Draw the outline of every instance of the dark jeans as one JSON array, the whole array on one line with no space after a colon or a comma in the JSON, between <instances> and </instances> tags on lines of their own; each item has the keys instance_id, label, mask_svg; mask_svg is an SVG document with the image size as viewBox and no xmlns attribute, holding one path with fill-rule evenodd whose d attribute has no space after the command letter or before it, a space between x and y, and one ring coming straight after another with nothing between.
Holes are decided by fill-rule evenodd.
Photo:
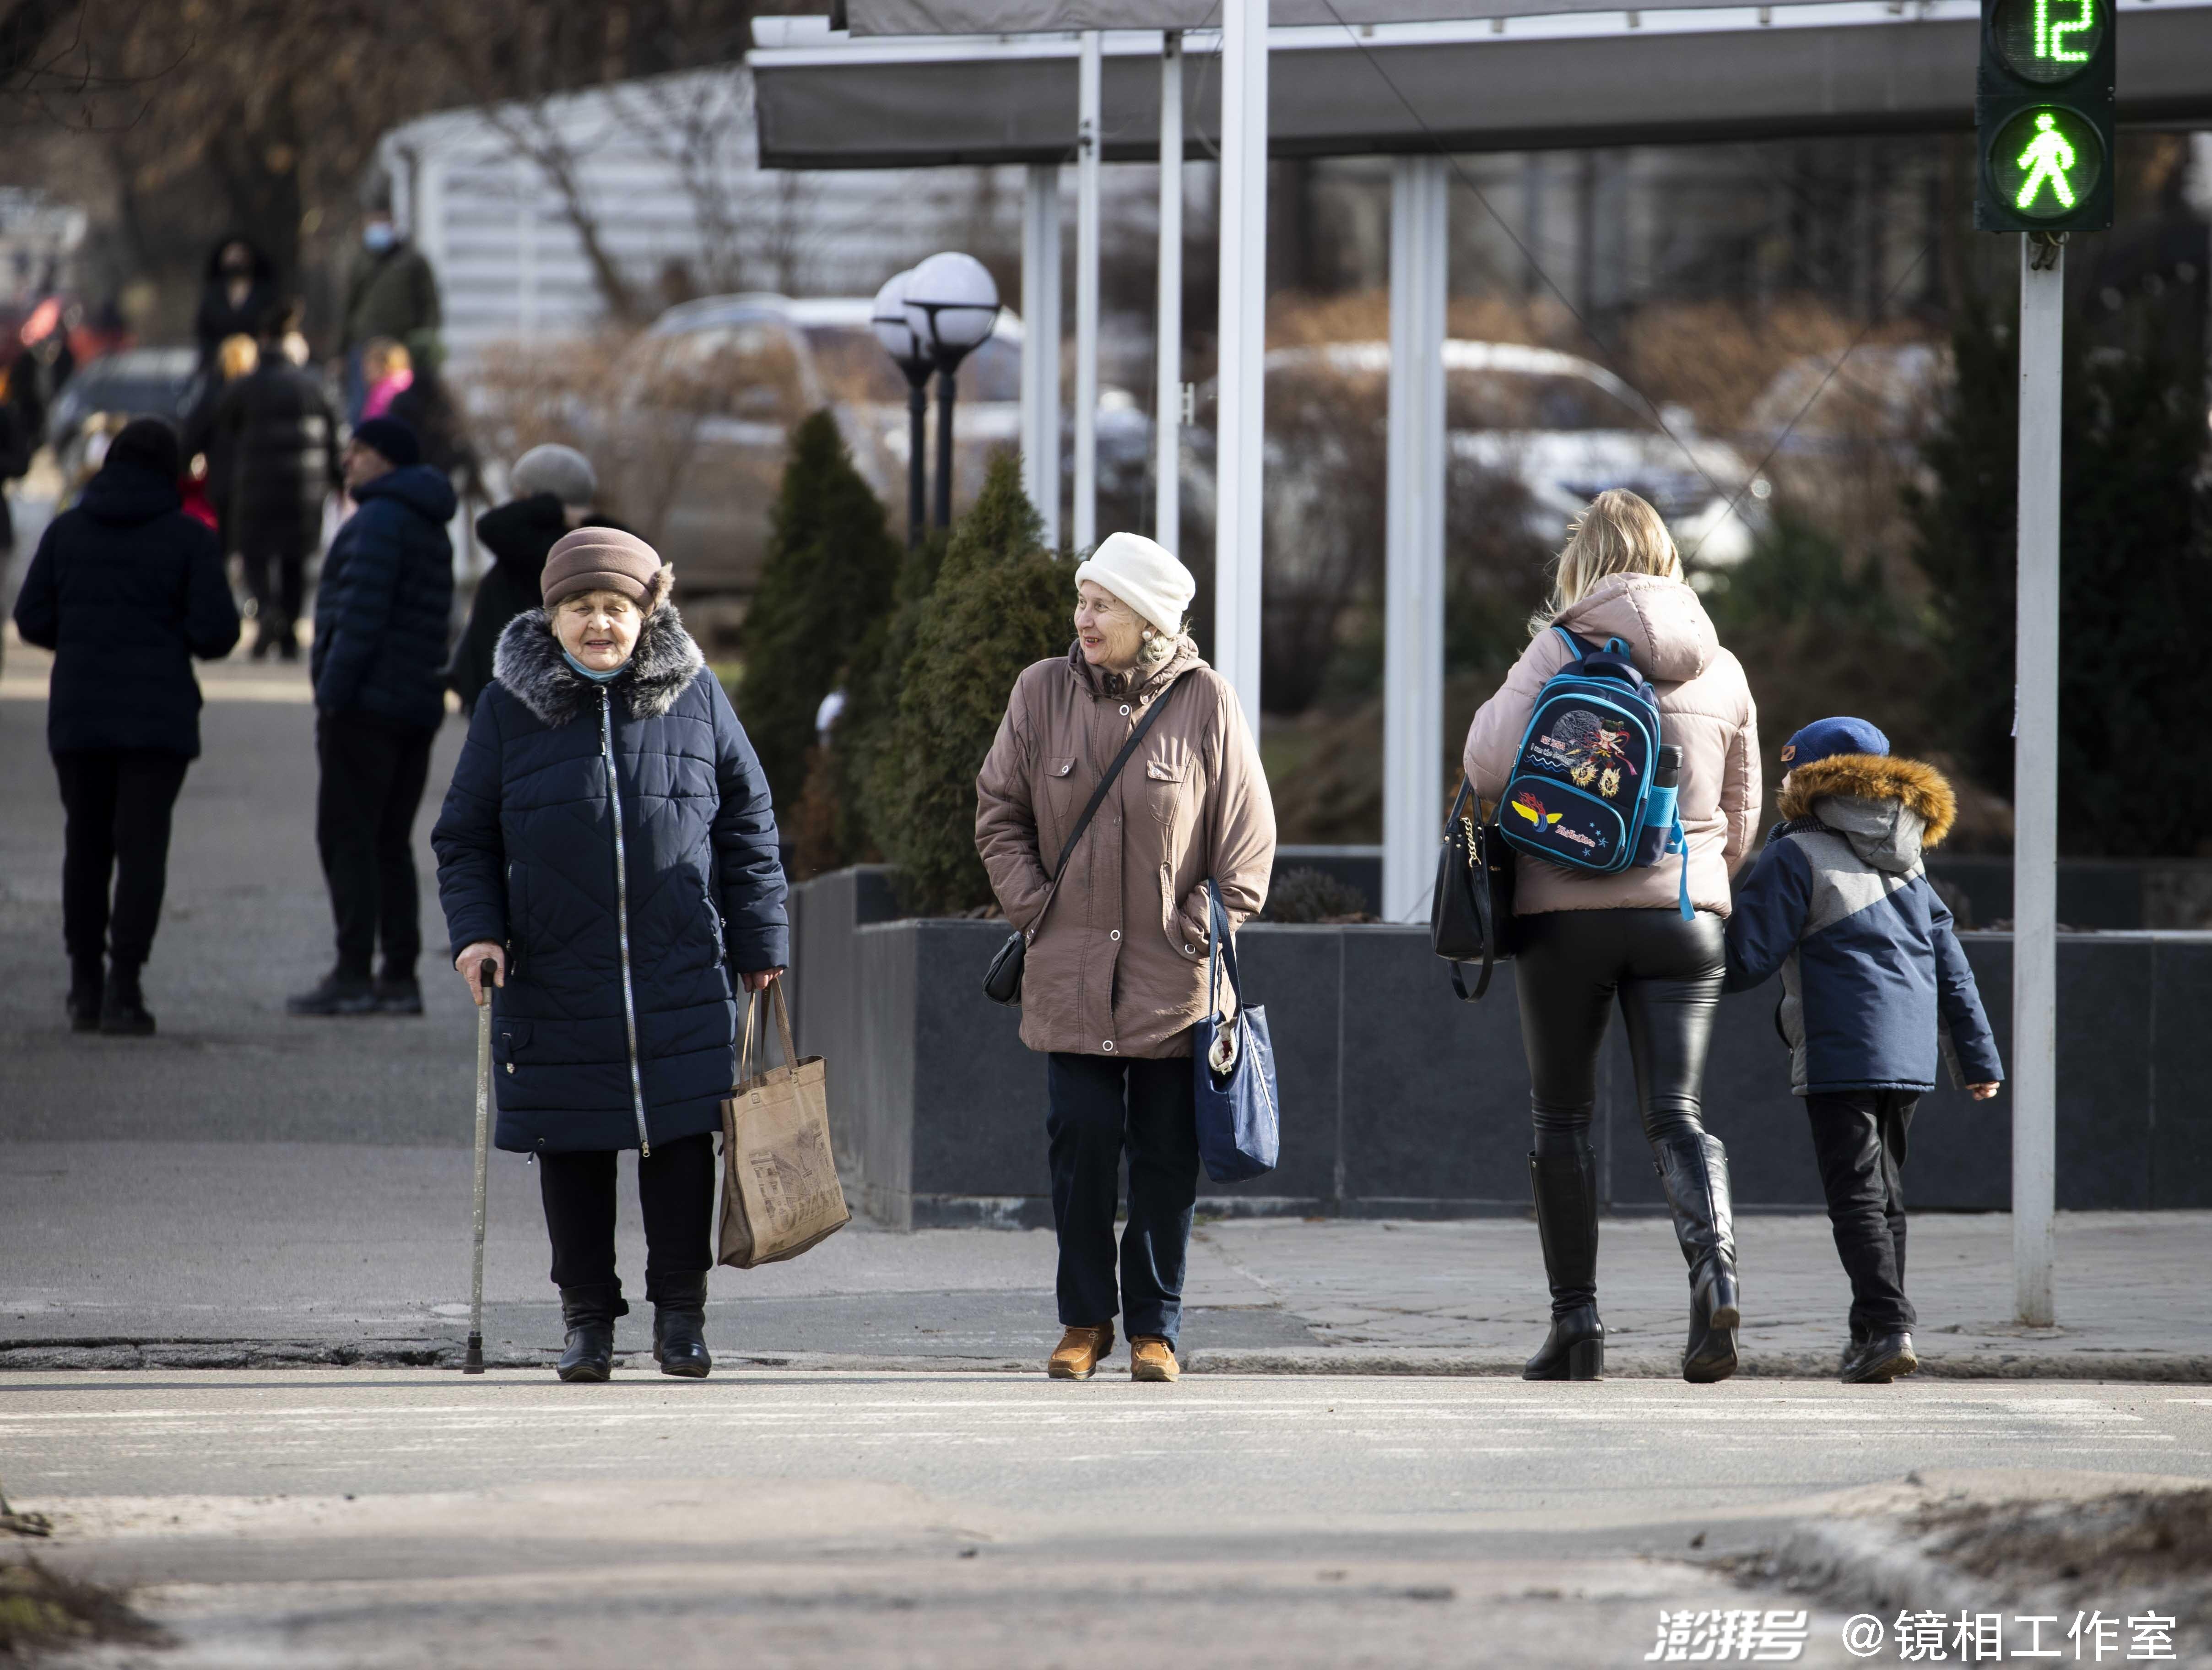
<instances>
[{"instance_id":1,"label":"dark jeans","mask_svg":"<svg viewBox=\"0 0 2212 1670\"><path fill-rule=\"evenodd\" d=\"M1674 909L1607 909L1540 913L1518 918L1515 969L1524 1048L1531 1076L1535 1150L1540 1156L1566 1158L1579 1152L1594 1114L1597 1057L1616 999L1627 1029L1644 1135L1655 1145L1673 1137L1701 1135L1701 1081L1724 975L1723 923L1704 911L1686 923Z\"/></svg>"},{"instance_id":2,"label":"dark jeans","mask_svg":"<svg viewBox=\"0 0 2212 1670\"><path fill-rule=\"evenodd\" d=\"M1917 1324L1917 1311L1904 1293L1907 1228L1900 1174L1907 1155L1909 1127L1919 1096L1917 1092L1860 1090L1808 1094L1806 1106L1836 1246L1854 1292L1850 1318L1855 1338L1910 1329Z\"/></svg>"},{"instance_id":3,"label":"dark jeans","mask_svg":"<svg viewBox=\"0 0 2212 1670\"><path fill-rule=\"evenodd\" d=\"M118 969L134 972L148 960L162 905L173 808L191 762L182 754L144 750L100 750L58 753L53 758L65 812L65 848L63 885L64 942L72 961L94 963L106 949Z\"/></svg>"},{"instance_id":4,"label":"dark jeans","mask_svg":"<svg viewBox=\"0 0 2212 1670\"><path fill-rule=\"evenodd\" d=\"M346 979L368 979L380 939L386 978L411 978L421 948L417 881L411 846L411 826L424 789L434 731L395 726L361 715L318 713L316 736L320 775L316 835L337 923L337 973Z\"/></svg>"},{"instance_id":5,"label":"dark jeans","mask_svg":"<svg viewBox=\"0 0 2212 1670\"><path fill-rule=\"evenodd\" d=\"M246 585L256 604L257 648L262 645L295 646L297 624L303 606L306 553L254 539L243 545L240 552Z\"/></svg>"},{"instance_id":6,"label":"dark jeans","mask_svg":"<svg viewBox=\"0 0 2212 1670\"><path fill-rule=\"evenodd\" d=\"M708 1272L715 1262L710 1243L717 1164L712 1133L656 1143L650 1157L638 1160L638 1187L647 1247L646 1289L648 1299L658 1298L663 1277ZM539 1154L542 1198L553 1252L551 1279L562 1288L617 1283L615 1242L617 1155L611 1151Z\"/></svg>"},{"instance_id":7,"label":"dark jeans","mask_svg":"<svg viewBox=\"0 0 2212 1670\"><path fill-rule=\"evenodd\" d=\"M1048 1137L1059 1257L1056 1286L1062 1326L1099 1326L1123 1311L1126 1334L1176 1339L1199 1167L1192 1061L1188 1057L1125 1060L1102 1056L1055 1052L1049 1056ZM1115 1225L1123 1150L1128 1161L1128 1213L1120 1246L1119 1303L1116 1290Z\"/></svg>"}]
</instances>

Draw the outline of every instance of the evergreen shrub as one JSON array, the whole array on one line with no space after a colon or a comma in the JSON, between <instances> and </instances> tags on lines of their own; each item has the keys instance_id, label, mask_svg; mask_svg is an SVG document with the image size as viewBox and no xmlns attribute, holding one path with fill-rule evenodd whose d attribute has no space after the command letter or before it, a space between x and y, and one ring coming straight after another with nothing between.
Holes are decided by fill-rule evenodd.
<instances>
[{"instance_id":1,"label":"evergreen shrub","mask_svg":"<svg viewBox=\"0 0 2212 1670\"><path fill-rule=\"evenodd\" d=\"M912 619L913 641L902 659L896 709L872 767L870 824L885 856L896 868L902 903L920 914L951 915L989 905L993 896L975 847L975 777L997 733L1015 680L1030 664L1065 653L1072 636L1073 570L1044 551L1040 521L1021 490L1018 457L1003 452L993 460L983 491L954 529L933 585Z\"/></svg>"}]
</instances>

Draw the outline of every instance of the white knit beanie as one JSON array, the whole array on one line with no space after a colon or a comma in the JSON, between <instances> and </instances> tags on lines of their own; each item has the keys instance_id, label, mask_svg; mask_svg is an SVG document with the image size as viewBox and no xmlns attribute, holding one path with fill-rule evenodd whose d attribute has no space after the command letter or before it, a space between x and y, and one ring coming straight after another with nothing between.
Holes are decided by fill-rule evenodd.
<instances>
[{"instance_id":1,"label":"white knit beanie","mask_svg":"<svg viewBox=\"0 0 2212 1670\"><path fill-rule=\"evenodd\" d=\"M1075 582L1091 581L1115 595L1155 627L1172 637L1180 633L1196 589L1196 579L1174 555L1152 539L1127 532L1109 534L1076 570Z\"/></svg>"}]
</instances>

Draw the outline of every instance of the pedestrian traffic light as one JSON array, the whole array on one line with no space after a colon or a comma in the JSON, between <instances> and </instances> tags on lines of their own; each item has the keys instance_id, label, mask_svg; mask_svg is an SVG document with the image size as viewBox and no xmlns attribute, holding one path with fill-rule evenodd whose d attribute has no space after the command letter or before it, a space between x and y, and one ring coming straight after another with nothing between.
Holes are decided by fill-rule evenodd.
<instances>
[{"instance_id":1,"label":"pedestrian traffic light","mask_svg":"<svg viewBox=\"0 0 2212 1670\"><path fill-rule=\"evenodd\" d=\"M1975 224L1985 230L2061 232L2100 230L2112 225L2115 92L2114 0L1983 0L1983 32L1976 104L1979 165Z\"/></svg>"}]
</instances>

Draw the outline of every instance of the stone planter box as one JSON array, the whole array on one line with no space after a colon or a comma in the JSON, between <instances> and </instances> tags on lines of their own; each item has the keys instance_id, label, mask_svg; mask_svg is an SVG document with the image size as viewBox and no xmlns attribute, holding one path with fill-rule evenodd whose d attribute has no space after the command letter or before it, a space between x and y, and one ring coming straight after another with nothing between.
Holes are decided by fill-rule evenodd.
<instances>
[{"instance_id":1,"label":"stone planter box","mask_svg":"<svg viewBox=\"0 0 2212 1670\"><path fill-rule=\"evenodd\" d=\"M1237 1186L1201 1183L1201 1210L1447 1218L1527 1210L1528 1087L1510 969L1480 1003L1460 1004L1419 927L1261 925L1239 935L1248 994L1267 1007L1276 1043L1284 1106L1283 1164L1274 1174ZM980 974L1006 930L1000 922L900 918L880 870L842 871L797 887L794 980L802 1050L826 1056L839 1165L858 1209L896 1228L968 1224L1042 1226L1051 1222L1043 1140L1045 1064L1019 1043L1018 1015L981 997ZM2058 1205L2073 1210L2212 1207L2212 1100L2199 1080L2193 1047L2212 1015L2212 934L2123 933L2062 936ZM1822 1203L1809 1143L1771 1018L1778 986L1724 1000L1705 1084L1708 1123L1729 1145L1740 1210L1818 1210ZM2010 1199L2009 1094L1979 1105L1947 1087L1925 1098L1914 1127L1907 1198L1920 1210L2002 1210ZM1660 1210L1663 1200L1637 1118L1626 1043L1615 1025L1601 1066L1595 1138L1602 1194L1613 1210ZM2009 936L1970 933L1964 940L2008 1060Z\"/></svg>"}]
</instances>

